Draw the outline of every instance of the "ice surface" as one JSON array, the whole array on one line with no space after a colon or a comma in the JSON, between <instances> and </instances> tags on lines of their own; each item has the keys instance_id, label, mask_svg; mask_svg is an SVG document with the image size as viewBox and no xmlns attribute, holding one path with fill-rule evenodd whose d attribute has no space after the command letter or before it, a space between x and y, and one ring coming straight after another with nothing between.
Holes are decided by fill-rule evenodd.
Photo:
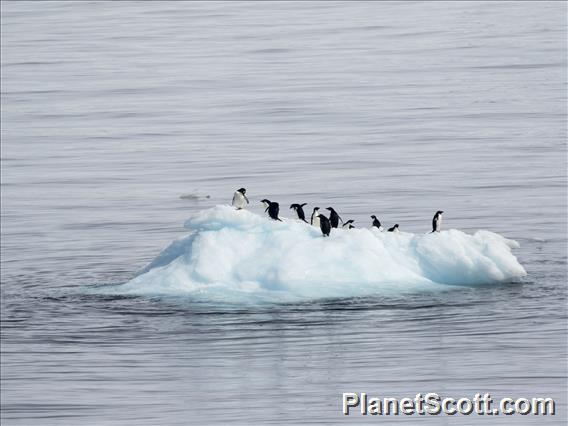
<instances>
[{"instance_id":1,"label":"ice surface","mask_svg":"<svg viewBox=\"0 0 568 426\"><path fill-rule=\"evenodd\" d=\"M168 247L135 278L120 287L121 292L140 294L173 294L184 293L208 300L287 300L356 296L426 289L443 285L479 285L509 281L527 274L510 250L519 244L490 231L478 231L473 236L454 229L431 234L389 233L371 229L333 230L329 238L323 238L319 229L294 219L277 222L245 210L238 211L228 206L217 206L203 211L186 221L185 226L192 234L175 241Z\"/></svg>"}]
</instances>

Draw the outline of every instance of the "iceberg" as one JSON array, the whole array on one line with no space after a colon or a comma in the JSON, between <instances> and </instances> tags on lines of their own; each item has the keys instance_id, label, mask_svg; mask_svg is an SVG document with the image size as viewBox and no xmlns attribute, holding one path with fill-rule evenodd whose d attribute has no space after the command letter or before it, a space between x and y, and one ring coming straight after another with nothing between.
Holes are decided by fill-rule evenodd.
<instances>
[{"instance_id":1,"label":"iceberg","mask_svg":"<svg viewBox=\"0 0 568 426\"><path fill-rule=\"evenodd\" d=\"M419 291L446 286L469 286L493 284L512 281L527 274L511 251L519 246L516 242L492 232L481 230L472 235L453 229L437 233L423 234L379 232L376 228L333 229L330 237L323 237L319 229L295 219L284 219L281 223L246 210L236 210L229 206L220 205L200 212L186 221L184 226L191 232L172 243L134 278L116 289L124 294L149 295L188 295L199 300L235 302L257 300L284 302L313 299L390 294L408 291Z\"/></svg>"}]
</instances>

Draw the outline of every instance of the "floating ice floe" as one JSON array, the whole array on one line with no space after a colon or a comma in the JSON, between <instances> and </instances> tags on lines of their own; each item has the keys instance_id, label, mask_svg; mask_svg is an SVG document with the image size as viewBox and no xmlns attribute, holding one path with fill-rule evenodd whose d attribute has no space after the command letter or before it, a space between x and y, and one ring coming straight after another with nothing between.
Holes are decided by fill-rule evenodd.
<instances>
[{"instance_id":1,"label":"floating ice floe","mask_svg":"<svg viewBox=\"0 0 568 426\"><path fill-rule=\"evenodd\" d=\"M268 300L295 300L399 293L406 290L423 290L446 286L473 286L512 281L527 274L511 251L519 244L492 232L481 230L472 235L454 229L429 234L393 233L361 228L348 230L334 229L328 238L323 237L319 229L297 220L291 219L278 222L245 210L237 210L228 206L218 206L200 212L185 222L185 227L192 233L173 242L133 279L117 288L120 293L162 295L186 294L199 299L236 301L253 299Z\"/></svg>"}]
</instances>

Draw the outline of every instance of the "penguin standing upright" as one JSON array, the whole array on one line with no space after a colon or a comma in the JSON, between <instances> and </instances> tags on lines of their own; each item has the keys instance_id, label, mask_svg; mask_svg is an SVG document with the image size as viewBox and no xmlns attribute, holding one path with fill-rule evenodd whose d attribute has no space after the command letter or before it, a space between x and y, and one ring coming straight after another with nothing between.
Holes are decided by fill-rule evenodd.
<instances>
[{"instance_id":1,"label":"penguin standing upright","mask_svg":"<svg viewBox=\"0 0 568 426\"><path fill-rule=\"evenodd\" d=\"M433 227L432 233L435 232L440 232L442 223L442 217L443 211L437 211L434 216L432 222L432 229Z\"/></svg>"},{"instance_id":2,"label":"penguin standing upright","mask_svg":"<svg viewBox=\"0 0 568 426\"><path fill-rule=\"evenodd\" d=\"M343 224L343 221L336 211L331 207L325 208L330 211L330 215L329 220L332 228L338 228L339 223L340 219Z\"/></svg>"},{"instance_id":3,"label":"penguin standing upright","mask_svg":"<svg viewBox=\"0 0 568 426\"><path fill-rule=\"evenodd\" d=\"M302 203L304 204L294 204L290 205L290 209L294 209L296 212L299 219L307 223L306 219L305 218L305 214L303 210L303 207L307 205L307 203Z\"/></svg>"},{"instance_id":4,"label":"penguin standing upright","mask_svg":"<svg viewBox=\"0 0 568 426\"><path fill-rule=\"evenodd\" d=\"M320 207L314 207L311 217L311 225L312 225L319 228L320 227L319 208Z\"/></svg>"},{"instance_id":5,"label":"penguin standing upright","mask_svg":"<svg viewBox=\"0 0 568 426\"><path fill-rule=\"evenodd\" d=\"M388 232L399 232L399 224L395 224L394 226L388 229Z\"/></svg>"},{"instance_id":6,"label":"penguin standing upright","mask_svg":"<svg viewBox=\"0 0 568 426\"><path fill-rule=\"evenodd\" d=\"M274 220L280 221L282 220L278 217L279 213L279 204L276 202L271 202L270 200L264 199L260 202L262 202L265 208L265 212L267 212L270 218Z\"/></svg>"},{"instance_id":7,"label":"penguin standing upright","mask_svg":"<svg viewBox=\"0 0 568 426\"><path fill-rule=\"evenodd\" d=\"M234 194L232 201L232 206L233 206L238 210L245 208L249 203L249 201L247 197L246 196L246 189L244 188L239 188Z\"/></svg>"},{"instance_id":8,"label":"penguin standing upright","mask_svg":"<svg viewBox=\"0 0 568 426\"><path fill-rule=\"evenodd\" d=\"M320 214L318 216L320 223L320 228L324 237L330 235L331 228L331 224L329 219L325 216Z\"/></svg>"},{"instance_id":9,"label":"penguin standing upright","mask_svg":"<svg viewBox=\"0 0 568 426\"><path fill-rule=\"evenodd\" d=\"M383 228L380 222L376 216L374 215L369 216L373 219L372 226L378 228L379 231L382 231L383 229Z\"/></svg>"}]
</instances>

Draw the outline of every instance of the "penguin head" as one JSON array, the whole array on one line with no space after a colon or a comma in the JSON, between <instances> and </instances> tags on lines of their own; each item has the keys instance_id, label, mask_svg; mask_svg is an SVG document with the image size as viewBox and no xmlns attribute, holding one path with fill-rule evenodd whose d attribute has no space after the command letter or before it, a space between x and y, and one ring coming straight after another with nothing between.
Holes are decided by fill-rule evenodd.
<instances>
[{"instance_id":1,"label":"penguin head","mask_svg":"<svg viewBox=\"0 0 568 426\"><path fill-rule=\"evenodd\" d=\"M334 212L334 209L331 207L330 207L325 208L331 212Z\"/></svg>"},{"instance_id":2,"label":"penguin head","mask_svg":"<svg viewBox=\"0 0 568 426\"><path fill-rule=\"evenodd\" d=\"M371 215L370 217L373 219L377 219L376 216L377 215Z\"/></svg>"},{"instance_id":3,"label":"penguin head","mask_svg":"<svg viewBox=\"0 0 568 426\"><path fill-rule=\"evenodd\" d=\"M261 203L266 207L268 207L271 203L268 199L264 199L260 201L262 202Z\"/></svg>"},{"instance_id":4,"label":"penguin head","mask_svg":"<svg viewBox=\"0 0 568 426\"><path fill-rule=\"evenodd\" d=\"M244 195L246 194L246 189L244 188L239 188L237 191Z\"/></svg>"},{"instance_id":5,"label":"penguin head","mask_svg":"<svg viewBox=\"0 0 568 426\"><path fill-rule=\"evenodd\" d=\"M349 220L345 222L344 225L348 225L353 223L355 221L353 220Z\"/></svg>"},{"instance_id":6,"label":"penguin head","mask_svg":"<svg viewBox=\"0 0 568 426\"><path fill-rule=\"evenodd\" d=\"M443 211L437 211L437 214L440 215L444 213Z\"/></svg>"},{"instance_id":7,"label":"penguin head","mask_svg":"<svg viewBox=\"0 0 568 426\"><path fill-rule=\"evenodd\" d=\"M394 228L398 228L399 226L399 224L395 224L394 227Z\"/></svg>"},{"instance_id":8,"label":"penguin head","mask_svg":"<svg viewBox=\"0 0 568 426\"><path fill-rule=\"evenodd\" d=\"M314 207L313 211L314 213L318 211L319 211L320 208L318 207Z\"/></svg>"},{"instance_id":9,"label":"penguin head","mask_svg":"<svg viewBox=\"0 0 568 426\"><path fill-rule=\"evenodd\" d=\"M297 204L291 204L290 207L290 209L292 209L296 210L298 206Z\"/></svg>"}]
</instances>

